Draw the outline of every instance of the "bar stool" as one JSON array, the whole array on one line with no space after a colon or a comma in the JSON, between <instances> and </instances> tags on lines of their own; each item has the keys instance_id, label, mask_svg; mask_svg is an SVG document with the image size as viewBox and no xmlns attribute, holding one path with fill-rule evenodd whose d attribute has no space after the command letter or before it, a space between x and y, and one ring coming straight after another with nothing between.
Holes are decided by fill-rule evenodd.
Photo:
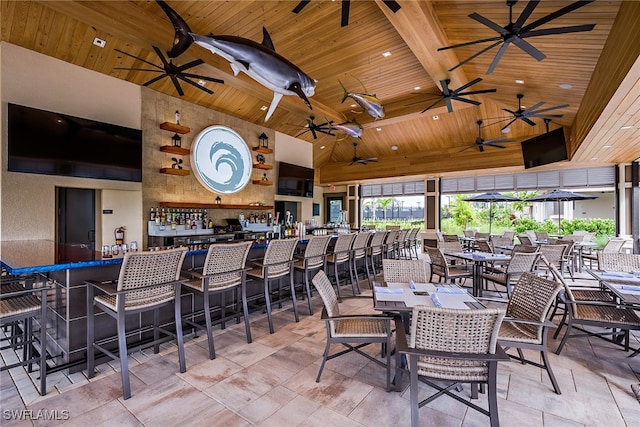
<instances>
[{"instance_id":1,"label":"bar stool","mask_svg":"<svg viewBox=\"0 0 640 427\"><path fill-rule=\"evenodd\" d=\"M326 269L326 251L332 236L328 235L321 236L314 236L310 238L307 244L302 258L294 261L294 270L302 273L302 277L306 288L310 315L313 315L313 311L312 294L310 285L311 279L311 275L320 269Z\"/></svg>"},{"instance_id":2,"label":"bar stool","mask_svg":"<svg viewBox=\"0 0 640 427\"><path fill-rule=\"evenodd\" d=\"M356 283L352 275L352 271L350 266L351 254L351 249L352 243L355 238L355 233L348 233L346 234L340 234L337 239L333 249L327 256L327 263L329 267L333 269L334 276L336 284L336 291L339 300L341 300L340 289L339 267L342 266L344 271L348 273L352 286L353 294L357 295L356 287Z\"/></svg>"},{"instance_id":3,"label":"bar stool","mask_svg":"<svg viewBox=\"0 0 640 427\"><path fill-rule=\"evenodd\" d=\"M186 372L186 367L182 329L180 295L181 289L180 273L187 248L125 253L117 283L105 282L87 281L87 369L89 378L94 378L95 354L96 349L115 360L120 360L123 395L123 399L129 399L131 395L128 366L128 351L126 339L125 321L127 316L138 315L144 312L153 311L153 341L145 346L154 345L154 352L159 353L160 332L175 337L178 347L180 373ZM95 341L95 307L117 320L118 356L105 347L106 341ZM176 333L159 328L159 308L171 304L174 308ZM100 291L99 295L94 295L95 290Z\"/></svg>"},{"instance_id":4,"label":"bar stool","mask_svg":"<svg viewBox=\"0 0 640 427\"><path fill-rule=\"evenodd\" d=\"M264 259L259 262L254 262L255 266L247 272L247 276L252 279L262 281L264 285L264 295L269 326L270 333L274 334L274 329L272 317L271 296L272 293L270 284L274 279L279 282L281 278L289 276L291 294L294 311L295 321L299 323L299 318L295 293L295 287L293 277L293 255L299 239L285 239L283 240L271 240L266 248ZM279 297L281 288L279 284L278 289Z\"/></svg>"},{"instance_id":5,"label":"bar stool","mask_svg":"<svg viewBox=\"0 0 640 427\"><path fill-rule=\"evenodd\" d=\"M245 264L252 242L210 245L205 260L201 273L190 270L182 272L193 279L183 284L191 290L201 293L203 297L203 311L190 315L184 319L185 323L199 329L205 329L207 333L210 359L215 359L215 351L211 315L212 311L220 311L222 327L224 328L225 322L229 317L226 312L227 306L225 299L226 294L235 291L235 305L234 314L238 324L240 320L240 311L236 306L242 301L244 319L247 342L252 343L248 311L246 287L246 275ZM205 317L205 326L191 320L201 314ZM212 307L210 297L219 294L220 304Z\"/></svg>"},{"instance_id":6,"label":"bar stool","mask_svg":"<svg viewBox=\"0 0 640 427\"><path fill-rule=\"evenodd\" d=\"M24 288L20 285L13 283L6 283L1 287L0 298L0 327L10 326L10 332L9 336L1 338L0 341L8 341L7 345L1 347L2 350L23 348L23 359L17 362L5 364L5 358L0 358L3 364L0 368L0 372L20 366L27 366L30 372L33 364L39 364L40 381L39 392L41 396L46 395L46 378L47 366L46 361L47 349L46 332L47 294L48 286L36 288ZM33 323L39 317L40 323L38 333L34 330ZM22 333L17 330L23 328ZM39 349L35 345L39 343Z\"/></svg>"},{"instance_id":7,"label":"bar stool","mask_svg":"<svg viewBox=\"0 0 640 427\"><path fill-rule=\"evenodd\" d=\"M352 243L351 254L351 267L355 276L357 293L360 294L361 292L359 285L358 262L361 261L363 274L366 274L369 287L372 289L370 272L369 271L369 265L367 261L367 255L368 249L367 249L372 232L370 231L359 231L356 235Z\"/></svg>"},{"instance_id":8,"label":"bar stool","mask_svg":"<svg viewBox=\"0 0 640 427\"><path fill-rule=\"evenodd\" d=\"M377 230L373 235L370 241L368 249L368 258L373 274L374 282L377 276L376 267L377 265L382 271L382 265L384 246L384 242L389 232L387 231Z\"/></svg>"}]
</instances>

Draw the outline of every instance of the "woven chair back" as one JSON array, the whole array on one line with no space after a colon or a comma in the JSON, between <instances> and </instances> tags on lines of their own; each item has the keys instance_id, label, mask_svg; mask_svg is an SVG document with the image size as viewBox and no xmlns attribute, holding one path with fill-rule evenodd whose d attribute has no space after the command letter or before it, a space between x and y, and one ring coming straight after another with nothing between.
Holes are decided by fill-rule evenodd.
<instances>
[{"instance_id":1,"label":"woven chair back","mask_svg":"<svg viewBox=\"0 0 640 427\"><path fill-rule=\"evenodd\" d=\"M326 253L328 246L332 236L328 235L324 235L320 236L314 236L310 238L307 244L303 255L305 260L308 268L316 268L324 265L324 257Z\"/></svg>"},{"instance_id":2,"label":"woven chair back","mask_svg":"<svg viewBox=\"0 0 640 427\"><path fill-rule=\"evenodd\" d=\"M347 262L350 258L350 252L352 245L354 238L355 240L356 234L354 233L350 233L346 234L340 234L337 239L333 250L334 256L334 262Z\"/></svg>"},{"instance_id":3,"label":"woven chair back","mask_svg":"<svg viewBox=\"0 0 640 427\"><path fill-rule=\"evenodd\" d=\"M367 248L372 232L370 231L359 231L353 240L352 245L353 255L355 259L361 259L366 256Z\"/></svg>"},{"instance_id":4,"label":"woven chair back","mask_svg":"<svg viewBox=\"0 0 640 427\"><path fill-rule=\"evenodd\" d=\"M575 245L576 242L573 240L563 239L560 239L556 240L555 244L560 245L565 245L565 250L563 256L563 258L568 259L572 256Z\"/></svg>"},{"instance_id":5,"label":"woven chair back","mask_svg":"<svg viewBox=\"0 0 640 427\"><path fill-rule=\"evenodd\" d=\"M386 252L389 253L394 251L396 246L397 239L400 231L399 229L393 229L395 230L390 230L387 235L385 242L386 246Z\"/></svg>"},{"instance_id":6,"label":"woven chair back","mask_svg":"<svg viewBox=\"0 0 640 427\"><path fill-rule=\"evenodd\" d=\"M531 246L532 244L532 242L529 236L523 235L518 235L517 237L521 245L527 245Z\"/></svg>"},{"instance_id":7,"label":"woven chair back","mask_svg":"<svg viewBox=\"0 0 640 427\"><path fill-rule=\"evenodd\" d=\"M470 238L475 236L475 230L463 230L463 233L464 237L468 237Z\"/></svg>"},{"instance_id":8,"label":"woven chair back","mask_svg":"<svg viewBox=\"0 0 640 427\"><path fill-rule=\"evenodd\" d=\"M382 252L385 239L388 233L387 231L376 231L373 235L371 239L370 246L371 250L370 255L380 255Z\"/></svg>"},{"instance_id":9,"label":"woven chair back","mask_svg":"<svg viewBox=\"0 0 640 427\"><path fill-rule=\"evenodd\" d=\"M443 234L443 241L446 242L459 242L459 238L457 235L453 234Z\"/></svg>"},{"instance_id":10,"label":"woven chair back","mask_svg":"<svg viewBox=\"0 0 640 427\"><path fill-rule=\"evenodd\" d=\"M598 252L597 256L598 258L598 270L624 272L635 272L640 271L640 254L618 253L610 253Z\"/></svg>"},{"instance_id":11,"label":"woven chair back","mask_svg":"<svg viewBox=\"0 0 640 427\"><path fill-rule=\"evenodd\" d=\"M535 245L530 245L520 244L518 245L514 245L513 250L512 248L512 253L519 253L517 252L524 253L534 253L539 251L539 247Z\"/></svg>"},{"instance_id":12,"label":"woven chair back","mask_svg":"<svg viewBox=\"0 0 640 427\"><path fill-rule=\"evenodd\" d=\"M291 262L298 240L299 239L284 239L280 240L271 240L268 245L264 255L263 265L268 268L268 273L269 277L273 277L288 274L291 270Z\"/></svg>"},{"instance_id":13,"label":"woven chair back","mask_svg":"<svg viewBox=\"0 0 640 427\"><path fill-rule=\"evenodd\" d=\"M584 238L583 241L590 242L592 241L596 234L595 232L587 232L584 234Z\"/></svg>"},{"instance_id":14,"label":"woven chair back","mask_svg":"<svg viewBox=\"0 0 640 427\"><path fill-rule=\"evenodd\" d=\"M501 237L509 239L513 242L516 232L515 231L505 230L502 235Z\"/></svg>"},{"instance_id":15,"label":"woven chair back","mask_svg":"<svg viewBox=\"0 0 640 427\"><path fill-rule=\"evenodd\" d=\"M492 238L490 242L493 246L495 252L495 248L499 246L504 247L513 245L513 238L500 236L492 236Z\"/></svg>"},{"instance_id":16,"label":"woven chair back","mask_svg":"<svg viewBox=\"0 0 640 427\"><path fill-rule=\"evenodd\" d=\"M539 253L544 254L548 261L559 267L563 259L563 257L566 251L566 245L550 244L544 244L540 246Z\"/></svg>"},{"instance_id":17,"label":"woven chair back","mask_svg":"<svg viewBox=\"0 0 640 427\"><path fill-rule=\"evenodd\" d=\"M414 307L411 320L409 347L417 349L432 350L448 353L494 354L500 325L504 316L504 310L495 308L475 310L441 308L423 305ZM463 361L455 358L419 357L418 362L418 374L434 378L457 381L487 381L488 367L486 363L481 361Z\"/></svg>"},{"instance_id":18,"label":"woven chair back","mask_svg":"<svg viewBox=\"0 0 640 427\"><path fill-rule=\"evenodd\" d=\"M562 285L562 290L564 297L565 303L572 313L577 313L577 308L576 301L570 287L564 279L560 271L553 264L549 263L543 255L541 255L540 260L544 263L551 273L556 281Z\"/></svg>"},{"instance_id":19,"label":"woven chair back","mask_svg":"<svg viewBox=\"0 0 640 427\"><path fill-rule=\"evenodd\" d=\"M411 229L408 235L408 240L411 241L415 241L417 238L419 231L420 233L420 228L418 227L414 227L416 228Z\"/></svg>"},{"instance_id":20,"label":"woven chair back","mask_svg":"<svg viewBox=\"0 0 640 427\"><path fill-rule=\"evenodd\" d=\"M426 262L423 260L409 260L387 259L382 260L384 280L391 283L408 283L409 281L413 281L417 283L427 283L428 279L426 266Z\"/></svg>"},{"instance_id":21,"label":"woven chair back","mask_svg":"<svg viewBox=\"0 0 640 427\"><path fill-rule=\"evenodd\" d=\"M548 232L544 231L535 231L536 240L540 241L544 240L548 240L549 236Z\"/></svg>"},{"instance_id":22,"label":"woven chair back","mask_svg":"<svg viewBox=\"0 0 640 427\"><path fill-rule=\"evenodd\" d=\"M209 289L215 288L218 289L235 286L241 284L243 275L241 270L245 267L246 260L252 244L250 240L249 242L234 243L228 244L218 244L210 245L205 260L202 274L206 276L211 275L209 282Z\"/></svg>"},{"instance_id":23,"label":"woven chair back","mask_svg":"<svg viewBox=\"0 0 640 427\"><path fill-rule=\"evenodd\" d=\"M476 240L475 243L476 246L479 251L484 252L492 253L493 249L488 240Z\"/></svg>"},{"instance_id":24,"label":"woven chair back","mask_svg":"<svg viewBox=\"0 0 640 427\"><path fill-rule=\"evenodd\" d=\"M520 278L513 290L509 299L506 311L506 316L536 322L543 322L546 318L548 313L558 294L563 286L561 283L544 278L531 273L524 273ZM535 337L537 342L542 342L542 334L544 329L542 325L529 324L521 322L516 322L511 325L532 338Z\"/></svg>"},{"instance_id":25,"label":"woven chair back","mask_svg":"<svg viewBox=\"0 0 640 427\"><path fill-rule=\"evenodd\" d=\"M536 252L532 253L517 252L513 253L506 268L506 273L511 275L515 275L526 272L530 272L535 265L541 253Z\"/></svg>"},{"instance_id":26,"label":"woven chair back","mask_svg":"<svg viewBox=\"0 0 640 427\"><path fill-rule=\"evenodd\" d=\"M125 310L130 307L138 307L149 304L158 304L169 301L175 298L175 285L170 283L179 280L181 269L187 249L186 247L157 251L129 252L125 254L120 271L117 286L117 291L126 291L125 304ZM119 300L124 294L118 294L116 298L116 307Z\"/></svg>"},{"instance_id":27,"label":"woven chair back","mask_svg":"<svg viewBox=\"0 0 640 427\"><path fill-rule=\"evenodd\" d=\"M463 252L463 249L461 244L459 240L455 240L457 241L451 241L439 242L439 246L438 247L444 252Z\"/></svg>"},{"instance_id":28,"label":"woven chair back","mask_svg":"<svg viewBox=\"0 0 640 427\"><path fill-rule=\"evenodd\" d=\"M426 247L427 253L429 257L431 265L431 269L432 273L441 276L446 277L447 273L447 269L448 265L445 256L440 248Z\"/></svg>"},{"instance_id":29,"label":"woven chair back","mask_svg":"<svg viewBox=\"0 0 640 427\"><path fill-rule=\"evenodd\" d=\"M340 316L338 300L336 293L329 279L324 271L321 270L313 277L312 282L320 295L327 313L328 317L336 317ZM330 320L330 334L333 336L335 332L335 322Z\"/></svg>"},{"instance_id":30,"label":"woven chair back","mask_svg":"<svg viewBox=\"0 0 640 427\"><path fill-rule=\"evenodd\" d=\"M624 239L615 238L611 238L605 245L602 250L602 252L607 253L619 253L624 245L625 241Z\"/></svg>"}]
</instances>

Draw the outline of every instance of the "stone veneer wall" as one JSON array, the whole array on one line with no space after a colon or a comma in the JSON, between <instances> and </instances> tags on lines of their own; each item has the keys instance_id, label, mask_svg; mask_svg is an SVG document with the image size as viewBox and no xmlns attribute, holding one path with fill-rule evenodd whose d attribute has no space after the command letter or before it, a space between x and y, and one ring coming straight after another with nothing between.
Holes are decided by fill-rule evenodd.
<instances>
[{"instance_id":1,"label":"stone veneer wall","mask_svg":"<svg viewBox=\"0 0 640 427\"><path fill-rule=\"evenodd\" d=\"M195 104L142 87L142 125L144 145L143 154L143 211L145 224L148 219L150 208L158 206L159 202L200 203L215 203L216 194L203 187L194 175L190 163L190 156L183 156L183 167L191 171L188 176L176 176L159 173L160 168L171 166L173 154L161 152L160 147L164 145L172 145L172 133L158 127L163 122L175 122L175 110L181 111L181 124L192 129L189 133L182 136L182 147L190 149L193 141L200 132L211 125L222 125L231 128L243 138L250 148L258 145L258 136L263 132L269 137L270 148L274 148L275 132L268 128L259 126ZM231 195L220 195L223 204L247 205L251 203L259 202L270 206L274 205L275 186L254 185L250 181L243 190ZM242 212L247 216L252 211L248 209L208 209L207 213L216 224L226 225L225 218L237 217ZM275 154L266 154L266 163L274 166L273 170L253 170L252 179L261 179L265 171L270 181L276 182ZM256 153L252 151L254 163ZM254 210L258 213L270 211ZM145 229L145 246L147 237Z\"/></svg>"}]
</instances>

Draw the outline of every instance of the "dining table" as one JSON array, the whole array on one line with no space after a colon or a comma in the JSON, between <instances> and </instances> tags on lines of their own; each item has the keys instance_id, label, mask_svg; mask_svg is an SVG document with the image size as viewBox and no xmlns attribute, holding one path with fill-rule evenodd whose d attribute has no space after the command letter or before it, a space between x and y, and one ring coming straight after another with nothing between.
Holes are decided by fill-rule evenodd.
<instances>
[{"instance_id":1,"label":"dining table","mask_svg":"<svg viewBox=\"0 0 640 427\"><path fill-rule=\"evenodd\" d=\"M621 303L634 309L640 310L640 272L625 272L611 271L587 269L586 271L593 277L603 286L610 290L618 299Z\"/></svg>"},{"instance_id":2,"label":"dining table","mask_svg":"<svg viewBox=\"0 0 640 427\"><path fill-rule=\"evenodd\" d=\"M475 251L477 252L456 252L444 251L445 255L469 262L473 264L472 287L472 293L474 297L482 297L482 275L487 264L502 263L508 262L511 258L511 256L507 254L486 252Z\"/></svg>"}]
</instances>

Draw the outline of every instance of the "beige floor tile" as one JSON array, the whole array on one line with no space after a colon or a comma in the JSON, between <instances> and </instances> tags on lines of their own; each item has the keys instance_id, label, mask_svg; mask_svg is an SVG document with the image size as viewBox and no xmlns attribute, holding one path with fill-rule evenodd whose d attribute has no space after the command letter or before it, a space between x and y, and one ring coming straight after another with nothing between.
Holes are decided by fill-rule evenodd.
<instances>
[{"instance_id":1,"label":"beige floor tile","mask_svg":"<svg viewBox=\"0 0 640 427\"><path fill-rule=\"evenodd\" d=\"M237 372L243 369L243 367L222 356L218 355L215 360L208 360L192 366L190 365L185 373L176 374L182 379L198 389L203 390L231 376Z\"/></svg>"},{"instance_id":2,"label":"beige floor tile","mask_svg":"<svg viewBox=\"0 0 640 427\"><path fill-rule=\"evenodd\" d=\"M303 422L321 406L317 403L302 396L296 396L278 410L271 416L257 424L260 426L271 426L276 427L288 425L293 426L300 425L304 425Z\"/></svg>"},{"instance_id":3,"label":"beige floor tile","mask_svg":"<svg viewBox=\"0 0 640 427\"><path fill-rule=\"evenodd\" d=\"M104 426L104 427L117 425L122 426L143 426L143 424L124 407L121 402L116 399L83 414L78 416L71 414L69 421L64 423L65 426L80 427L90 426L95 427Z\"/></svg>"}]
</instances>

